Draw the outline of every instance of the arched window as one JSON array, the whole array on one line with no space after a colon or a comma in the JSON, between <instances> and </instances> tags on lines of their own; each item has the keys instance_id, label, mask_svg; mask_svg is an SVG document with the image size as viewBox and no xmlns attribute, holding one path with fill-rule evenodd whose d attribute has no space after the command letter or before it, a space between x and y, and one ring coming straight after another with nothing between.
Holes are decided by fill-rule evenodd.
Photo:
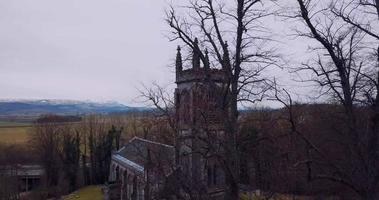
<instances>
[{"instance_id":1,"label":"arched window","mask_svg":"<svg viewBox=\"0 0 379 200\"><path fill-rule=\"evenodd\" d=\"M218 170L217 165L214 165L213 170L213 184L216 185L218 184Z\"/></svg>"},{"instance_id":2,"label":"arched window","mask_svg":"<svg viewBox=\"0 0 379 200\"><path fill-rule=\"evenodd\" d=\"M120 169L119 171L119 166L117 166L116 169L116 181L119 181L120 171L119 173Z\"/></svg>"},{"instance_id":3,"label":"arched window","mask_svg":"<svg viewBox=\"0 0 379 200\"><path fill-rule=\"evenodd\" d=\"M137 178L135 175L133 178L133 187L131 197L132 200L137 200L138 195L138 191Z\"/></svg>"},{"instance_id":4,"label":"arched window","mask_svg":"<svg viewBox=\"0 0 379 200\"><path fill-rule=\"evenodd\" d=\"M189 123L191 118L190 113L190 95L187 90L183 90L180 95L180 99L179 102L180 102L179 106L179 110L178 115L180 123L185 123L183 124Z\"/></svg>"},{"instance_id":5,"label":"arched window","mask_svg":"<svg viewBox=\"0 0 379 200\"><path fill-rule=\"evenodd\" d=\"M123 186L122 190L123 192L123 197L127 198L128 196L128 174L126 168L123 173Z\"/></svg>"},{"instance_id":6,"label":"arched window","mask_svg":"<svg viewBox=\"0 0 379 200\"><path fill-rule=\"evenodd\" d=\"M213 177L212 170L212 169L209 165L207 168L207 178L208 176L207 182L208 186L211 186L213 181L212 180L212 175Z\"/></svg>"},{"instance_id":7,"label":"arched window","mask_svg":"<svg viewBox=\"0 0 379 200\"><path fill-rule=\"evenodd\" d=\"M116 172L116 168L115 170L116 166L115 164L112 164L111 168L110 181L115 181Z\"/></svg>"}]
</instances>

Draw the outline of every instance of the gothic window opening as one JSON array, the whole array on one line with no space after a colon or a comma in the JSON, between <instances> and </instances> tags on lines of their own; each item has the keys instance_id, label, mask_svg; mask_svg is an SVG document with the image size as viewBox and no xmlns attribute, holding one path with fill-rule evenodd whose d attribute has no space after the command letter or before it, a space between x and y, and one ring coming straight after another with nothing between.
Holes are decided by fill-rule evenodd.
<instances>
[{"instance_id":1,"label":"gothic window opening","mask_svg":"<svg viewBox=\"0 0 379 200\"><path fill-rule=\"evenodd\" d=\"M119 181L120 175L119 170L120 172L118 165L116 168L116 181Z\"/></svg>"},{"instance_id":2,"label":"gothic window opening","mask_svg":"<svg viewBox=\"0 0 379 200\"><path fill-rule=\"evenodd\" d=\"M137 200L138 195L138 191L137 178L138 177L134 176L133 181L132 197L132 200Z\"/></svg>"},{"instance_id":3,"label":"gothic window opening","mask_svg":"<svg viewBox=\"0 0 379 200\"><path fill-rule=\"evenodd\" d=\"M207 183L209 187L212 183L212 171L211 167L208 166L207 171L208 178Z\"/></svg>"},{"instance_id":4,"label":"gothic window opening","mask_svg":"<svg viewBox=\"0 0 379 200\"><path fill-rule=\"evenodd\" d=\"M126 197L128 196L128 177L127 179L128 175L127 170L125 170L123 174L123 194L124 192L123 196Z\"/></svg>"},{"instance_id":5,"label":"gothic window opening","mask_svg":"<svg viewBox=\"0 0 379 200\"><path fill-rule=\"evenodd\" d=\"M217 185L218 183L217 178L218 180L218 177L217 170L218 172L217 167L218 166L214 165L213 170L213 185Z\"/></svg>"}]
</instances>

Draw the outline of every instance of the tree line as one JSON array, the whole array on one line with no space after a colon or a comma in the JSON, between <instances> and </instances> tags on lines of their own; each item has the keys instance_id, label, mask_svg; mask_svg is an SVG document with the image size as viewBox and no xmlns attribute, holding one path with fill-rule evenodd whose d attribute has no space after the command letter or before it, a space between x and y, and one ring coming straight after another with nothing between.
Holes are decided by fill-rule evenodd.
<instances>
[{"instance_id":1,"label":"tree line","mask_svg":"<svg viewBox=\"0 0 379 200\"><path fill-rule=\"evenodd\" d=\"M59 197L67 194L85 185L103 184L108 181L111 153L119 149L130 139L135 136L148 139L170 143L171 139L165 130L168 130L162 119L156 118L148 113L135 113L137 114L117 115L92 115L79 117L50 115L42 116L34 122L30 131L30 140L24 144L0 144L0 167L13 166L14 172L19 164L24 165L36 164L40 165L44 168L45 172L40 188L32 192L30 198L41 199L52 197ZM0 195L1 199L20 199L19 181L16 175L3 174L7 169L1 168L0 179L2 185ZM157 133L161 133L162 137Z\"/></svg>"}]
</instances>

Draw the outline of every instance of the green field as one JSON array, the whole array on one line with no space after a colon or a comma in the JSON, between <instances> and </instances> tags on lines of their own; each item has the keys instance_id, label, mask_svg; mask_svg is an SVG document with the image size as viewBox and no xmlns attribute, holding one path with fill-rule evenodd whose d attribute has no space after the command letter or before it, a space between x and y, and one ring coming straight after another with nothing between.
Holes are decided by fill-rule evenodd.
<instances>
[{"instance_id":1,"label":"green field","mask_svg":"<svg viewBox=\"0 0 379 200\"><path fill-rule=\"evenodd\" d=\"M31 127L23 126L3 127L0 126L0 143L11 144L17 144L26 143L30 138Z\"/></svg>"},{"instance_id":2,"label":"green field","mask_svg":"<svg viewBox=\"0 0 379 200\"><path fill-rule=\"evenodd\" d=\"M101 190L101 186L89 186L82 188L75 192L63 198L65 200L102 200L104 199L103 194Z\"/></svg>"}]
</instances>

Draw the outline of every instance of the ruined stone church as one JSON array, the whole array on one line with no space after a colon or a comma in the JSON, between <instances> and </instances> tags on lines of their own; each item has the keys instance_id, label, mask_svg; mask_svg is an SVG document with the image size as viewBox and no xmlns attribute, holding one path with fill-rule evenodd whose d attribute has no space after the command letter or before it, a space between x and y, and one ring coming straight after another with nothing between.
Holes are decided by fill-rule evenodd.
<instances>
[{"instance_id":1,"label":"ruined stone church","mask_svg":"<svg viewBox=\"0 0 379 200\"><path fill-rule=\"evenodd\" d=\"M222 150L221 142L224 137L222 112L223 100L223 91L227 81L226 69L211 69L207 50L204 54L198 51L198 45L192 51L192 67L184 67L180 47L178 47L176 59L176 82L177 86L175 90L175 115L177 131L176 147L151 141L136 137L131 140L119 150L113 154L110 169L110 181L117 183L118 196L114 199L131 199L135 200L154 199L172 199L169 197L191 195L208 194L217 195L223 191L224 177L221 165L217 161L217 157Z\"/></svg>"}]
</instances>

